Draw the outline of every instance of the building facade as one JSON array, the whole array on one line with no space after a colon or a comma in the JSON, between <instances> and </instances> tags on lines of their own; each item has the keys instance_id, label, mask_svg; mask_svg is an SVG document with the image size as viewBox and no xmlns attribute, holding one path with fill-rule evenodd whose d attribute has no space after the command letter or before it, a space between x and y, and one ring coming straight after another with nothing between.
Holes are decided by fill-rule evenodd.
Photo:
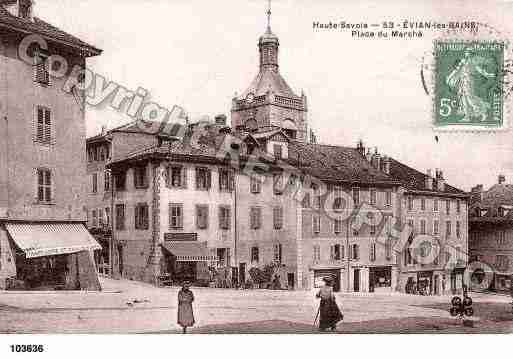
<instances>
[{"instance_id":1,"label":"building facade","mask_svg":"<svg viewBox=\"0 0 513 359\"><path fill-rule=\"evenodd\" d=\"M471 189L472 201L469 217L470 226L469 241L469 249L470 261L478 261L490 267L493 272L493 277L487 285L489 289L501 292L509 292L511 288L511 277L513 273L513 214L511 210L513 206L513 186L506 183L506 177L499 174L497 183L487 190L484 190L482 185L477 185Z\"/></svg>"},{"instance_id":2,"label":"building facade","mask_svg":"<svg viewBox=\"0 0 513 359\"><path fill-rule=\"evenodd\" d=\"M73 93L67 93L62 90L67 77L50 77L48 57L52 55L61 55L67 62L70 70L76 65L83 67L87 57L99 55L101 51L58 29L37 18L32 16L32 2L28 0L2 0L0 4L0 27L3 35L0 44L0 128L2 149L0 153L0 288L15 286L29 288L38 286L97 287L95 272L88 264L89 251L99 248L84 228L85 216L84 206L86 190L85 173L85 121L82 104ZM33 57L34 64L27 63L20 56L18 51L21 42L27 34L39 35L48 45L46 50L29 48L29 55ZM72 273L73 262L80 262L86 273Z\"/></svg>"},{"instance_id":3,"label":"building facade","mask_svg":"<svg viewBox=\"0 0 513 359\"><path fill-rule=\"evenodd\" d=\"M102 223L110 223L110 237L114 271L128 278L156 282L159 277L170 276L172 280L219 281L224 285L245 285L256 280L255 269L273 268L273 287L296 289L309 289L320 285L323 277L332 276L336 291L375 292L399 291L438 294L461 288L462 276L467 250L467 196L464 192L446 184L440 171L432 178L395 160L364 147L361 141L354 148L308 143L306 96L296 96L279 72L278 59L279 41L269 27L259 41L260 68L256 78L242 95L233 99L230 127L222 115L213 123L202 124L199 139L194 136L195 125L189 126L183 136L163 138L158 134L144 135L131 124L88 140L88 149L95 157L96 149L110 144L110 161L98 154L101 164L88 167L91 184L89 223L92 228L100 227L99 215L111 214ZM431 234L443 250L436 262L428 265L416 263L409 244L398 249L397 227L412 226L412 234ZM108 177L101 172L110 173L110 193L96 193L101 186L100 179ZM453 249L458 253L457 269L448 270L446 264L456 259L450 255ZM239 159L232 164L232 156Z\"/></svg>"},{"instance_id":4,"label":"building facade","mask_svg":"<svg viewBox=\"0 0 513 359\"><path fill-rule=\"evenodd\" d=\"M391 170L391 175L403 182L403 188L400 205L401 223L410 226L413 230L412 236L425 235L433 237L437 254L431 262L416 261L414 253L407 246L399 257L400 275L398 290L405 292L417 292L436 295L461 291L463 284L463 274L468 262L468 194L447 184L441 170L436 170L434 176L430 169L425 174L392 159Z\"/></svg>"}]
</instances>

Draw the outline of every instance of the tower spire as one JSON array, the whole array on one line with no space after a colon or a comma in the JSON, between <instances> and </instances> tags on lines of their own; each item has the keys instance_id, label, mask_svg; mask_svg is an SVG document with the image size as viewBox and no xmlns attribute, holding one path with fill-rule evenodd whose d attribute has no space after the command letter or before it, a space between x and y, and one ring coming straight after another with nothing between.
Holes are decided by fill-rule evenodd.
<instances>
[{"instance_id":1,"label":"tower spire","mask_svg":"<svg viewBox=\"0 0 513 359\"><path fill-rule=\"evenodd\" d=\"M268 9L266 13L267 15L267 30L270 31L271 15L271 0L268 0Z\"/></svg>"}]
</instances>

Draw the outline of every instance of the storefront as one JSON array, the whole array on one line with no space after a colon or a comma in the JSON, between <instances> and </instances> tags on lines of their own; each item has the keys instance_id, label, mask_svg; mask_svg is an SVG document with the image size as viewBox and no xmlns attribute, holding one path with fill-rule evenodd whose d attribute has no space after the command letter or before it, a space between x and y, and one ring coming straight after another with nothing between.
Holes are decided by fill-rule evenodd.
<instances>
[{"instance_id":1,"label":"storefront","mask_svg":"<svg viewBox=\"0 0 513 359\"><path fill-rule=\"evenodd\" d=\"M417 274L417 291L419 294L426 295L431 295L433 292L433 271L419 271Z\"/></svg>"},{"instance_id":2,"label":"storefront","mask_svg":"<svg viewBox=\"0 0 513 359\"><path fill-rule=\"evenodd\" d=\"M510 293L511 286L511 282L512 274L508 273L497 272L495 275L494 283L494 287L497 292L499 292L506 293L504 292Z\"/></svg>"},{"instance_id":3,"label":"storefront","mask_svg":"<svg viewBox=\"0 0 513 359\"><path fill-rule=\"evenodd\" d=\"M392 269L391 266L386 266L382 267L369 267L369 292L384 292L391 291L392 286L391 285L391 273Z\"/></svg>"},{"instance_id":4,"label":"storefront","mask_svg":"<svg viewBox=\"0 0 513 359\"><path fill-rule=\"evenodd\" d=\"M6 289L11 290L21 289L26 290L101 290L95 264L93 251L102 249L89 233L83 224L78 222L6 222L4 226L9 238L9 242L14 253L15 271L12 276L6 279Z\"/></svg>"},{"instance_id":5,"label":"storefront","mask_svg":"<svg viewBox=\"0 0 513 359\"><path fill-rule=\"evenodd\" d=\"M174 284L179 284L188 281L192 282L194 285L205 286L209 285L210 281L212 280L210 270L211 265L217 261L217 257L210 254L208 249L206 243L194 241L166 241L161 245L164 250L165 270Z\"/></svg>"}]
</instances>

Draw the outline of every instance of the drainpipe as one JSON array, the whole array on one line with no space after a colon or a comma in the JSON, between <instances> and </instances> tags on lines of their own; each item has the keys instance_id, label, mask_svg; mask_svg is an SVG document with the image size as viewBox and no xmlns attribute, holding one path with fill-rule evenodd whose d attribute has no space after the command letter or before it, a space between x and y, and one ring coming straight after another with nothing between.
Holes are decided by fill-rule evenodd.
<instances>
[{"instance_id":1,"label":"drainpipe","mask_svg":"<svg viewBox=\"0 0 513 359\"><path fill-rule=\"evenodd\" d=\"M110 206L111 208L110 212L111 217L110 224L111 230L111 234L109 244L109 274L111 278L114 278L113 272L114 270L114 266L113 262L114 256L113 257L115 227L114 222L115 217L114 208L114 193L115 195L114 186L114 178L112 169L109 169L110 173L110 180L111 198L111 202ZM112 147L110 151L112 157Z\"/></svg>"},{"instance_id":2,"label":"drainpipe","mask_svg":"<svg viewBox=\"0 0 513 359\"><path fill-rule=\"evenodd\" d=\"M233 255L234 259L235 267L238 268L238 256L237 249L238 233L237 226L238 228L237 215L237 183L238 173L234 171L234 251ZM237 270L238 275L237 282L239 281L240 275ZM232 280L233 282L233 277Z\"/></svg>"},{"instance_id":3,"label":"drainpipe","mask_svg":"<svg viewBox=\"0 0 513 359\"><path fill-rule=\"evenodd\" d=\"M351 217L350 217L347 222L346 229L346 261L347 273L346 278L347 276L346 286L347 290L345 291L350 292L350 251L351 253L349 246L349 232L350 234L349 228L351 224Z\"/></svg>"}]
</instances>

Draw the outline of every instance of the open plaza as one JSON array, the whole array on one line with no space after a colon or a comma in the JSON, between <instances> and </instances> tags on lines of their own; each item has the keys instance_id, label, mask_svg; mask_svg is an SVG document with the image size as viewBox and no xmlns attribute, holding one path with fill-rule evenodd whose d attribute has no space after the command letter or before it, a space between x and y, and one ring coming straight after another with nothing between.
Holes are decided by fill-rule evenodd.
<instances>
[{"instance_id":1,"label":"open plaza","mask_svg":"<svg viewBox=\"0 0 513 359\"><path fill-rule=\"evenodd\" d=\"M115 333L143 333L158 334L177 333L181 331L177 323L177 299L178 287L159 288L140 282L102 278L103 292L58 291L25 292L21 291L0 292L0 333L94 333L98 334ZM509 296L473 293L474 308L473 327L464 327L459 319L450 316L449 312L451 296L421 296L398 293L383 294L375 293L336 293L337 300L344 314L344 321L338 324L336 333L513 333L513 316ZM196 322L190 333L319 333L313 325L318 306L314 291L233 290L229 289L197 288L192 287L196 299L193 305Z\"/></svg>"}]
</instances>

